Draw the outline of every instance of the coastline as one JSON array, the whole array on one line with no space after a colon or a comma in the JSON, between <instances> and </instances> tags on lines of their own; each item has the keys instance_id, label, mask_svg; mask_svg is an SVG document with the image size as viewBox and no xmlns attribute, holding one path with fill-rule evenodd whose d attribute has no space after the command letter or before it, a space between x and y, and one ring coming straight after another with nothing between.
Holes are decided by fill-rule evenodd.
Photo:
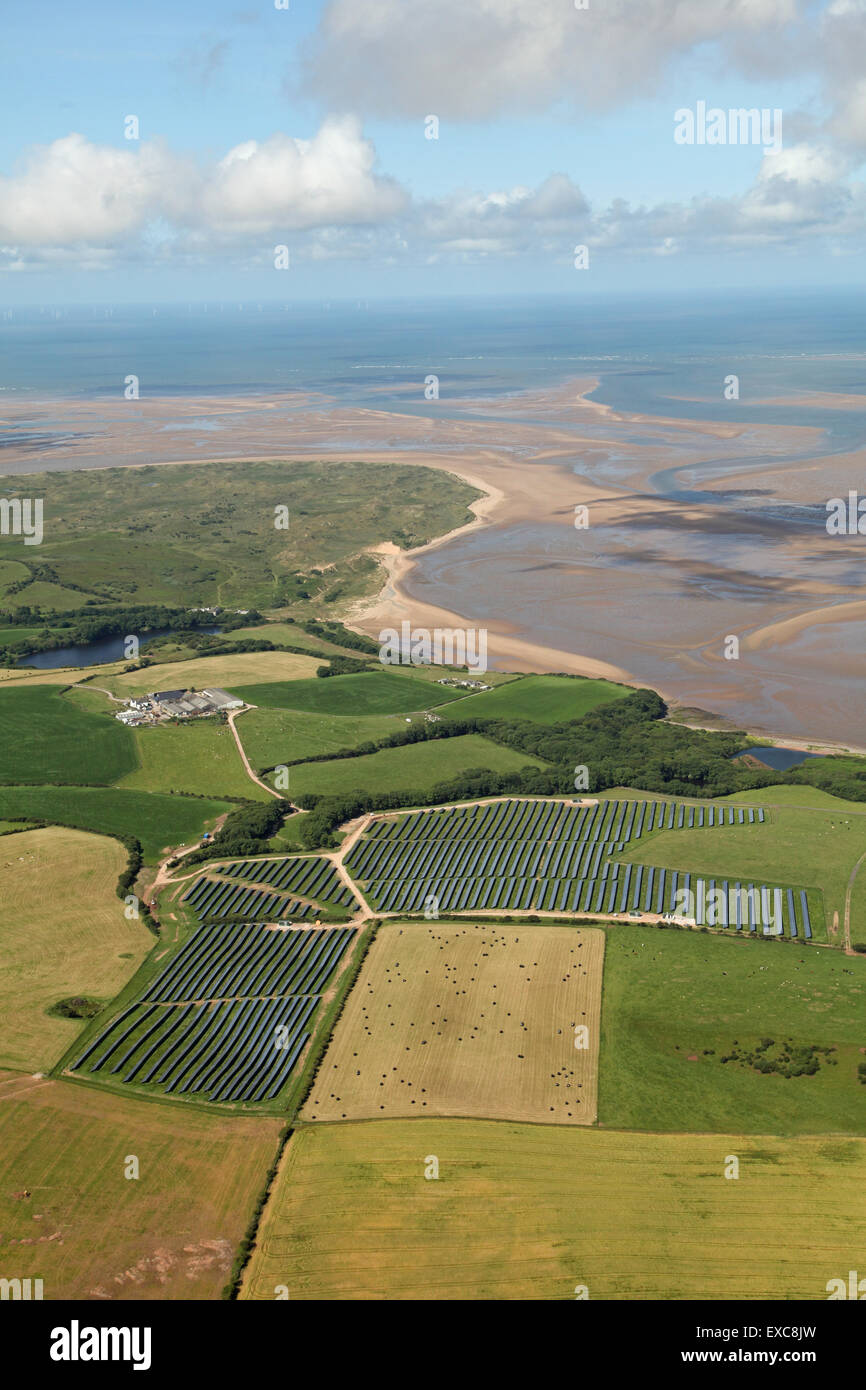
<instances>
[{"instance_id":1,"label":"coastline","mask_svg":"<svg viewBox=\"0 0 866 1390\"><path fill-rule=\"evenodd\" d=\"M470 617L415 599L405 592L402 583L419 557L486 523L484 514L477 514L473 521L423 546L404 551L392 543L371 547L365 552L376 557L386 572L382 588L374 597L356 602L341 619L348 628L377 640L383 627L399 628L404 620L425 628L462 628L476 626ZM496 654L494 669L513 670L529 673L562 673L603 679L637 688L655 688L638 680L630 673L610 663L530 642L510 634L500 623L488 623L483 626L492 637ZM519 663L500 667L502 661Z\"/></svg>"},{"instance_id":2,"label":"coastline","mask_svg":"<svg viewBox=\"0 0 866 1390\"><path fill-rule=\"evenodd\" d=\"M490 669L565 673L656 690L673 709L702 707L758 738L818 741L844 750L860 726L856 660L866 615L864 591L841 543L812 533L799 517L790 525L784 507L794 499L808 503L862 470L866 449L831 454L823 431L811 425L700 421L625 412L591 399L602 378L583 376L555 386L486 399L465 398L415 414L274 393L253 401L148 399L132 416L121 406L80 402L71 407L75 427L91 431L21 460L23 474L170 467L269 461L291 471L292 460L352 461L431 468L459 479L477 492L468 522L406 552L389 543L368 547L383 571L377 592L351 604L343 615L347 625L372 636L406 621L429 629L479 627L487 631ZM747 660L738 669L722 661L724 634L738 634ZM196 416L197 438L180 448L177 416ZM815 570L816 540L826 548L826 567ZM223 435L209 434L211 416L221 416ZM3 458L13 468L19 446Z\"/></svg>"},{"instance_id":3,"label":"coastline","mask_svg":"<svg viewBox=\"0 0 866 1390\"><path fill-rule=\"evenodd\" d=\"M384 572L383 583L376 595L355 602L341 617L350 630L377 639L383 627L399 628L402 621L430 629L474 626L472 617L416 599L405 590L404 583L420 558L467 534L497 523L507 501L503 490L452 464L447 470L484 494L469 505L473 519L419 547L403 550L390 541L365 550L377 559ZM496 654L493 669L533 674L561 673L588 678L604 679L636 689L653 689L674 711L683 704L679 697L660 685L641 680L632 673L610 663L525 640L508 631L502 623L486 624ZM764 728L743 727L743 732L753 739L773 742L787 748L837 755L866 756L866 747L828 739L791 736ZM746 640L746 646L759 648L775 637L782 641L816 622L845 621L830 608L803 613L763 629ZM839 607L856 609L858 616L864 606L857 602ZM702 728L685 723L683 727Z\"/></svg>"}]
</instances>

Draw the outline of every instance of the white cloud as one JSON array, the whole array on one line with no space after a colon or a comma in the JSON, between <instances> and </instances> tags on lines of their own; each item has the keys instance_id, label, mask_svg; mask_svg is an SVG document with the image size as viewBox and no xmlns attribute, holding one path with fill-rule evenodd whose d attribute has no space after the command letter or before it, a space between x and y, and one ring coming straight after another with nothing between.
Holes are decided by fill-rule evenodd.
<instances>
[{"instance_id":1,"label":"white cloud","mask_svg":"<svg viewBox=\"0 0 866 1390\"><path fill-rule=\"evenodd\" d=\"M0 179L0 238L26 246L55 246L112 243L139 229L159 206L165 186L179 178L181 162L158 145L143 146L140 152L92 144L79 134L71 134L33 152L23 173Z\"/></svg>"},{"instance_id":2,"label":"white cloud","mask_svg":"<svg viewBox=\"0 0 866 1390\"><path fill-rule=\"evenodd\" d=\"M375 175L375 147L362 137L360 124L354 117L327 120L312 140L300 140L278 133L261 143L253 141L233 147L217 165L203 187L202 212L205 222L214 228L257 231L282 228L293 230L336 224L373 223L391 218L404 207L405 195L396 182Z\"/></svg>"},{"instance_id":3,"label":"white cloud","mask_svg":"<svg viewBox=\"0 0 866 1390\"><path fill-rule=\"evenodd\" d=\"M802 141L764 158L752 186L742 194L635 205L620 197L603 206L591 206L580 187L563 172L551 173L536 186L457 190L444 197L413 201L397 184L375 172L375 151L353 119L326 121L313 140L296 140L282 134L237 145L217 162L202 168L160 145L127 150L95 146L75 134L35 152L22 172L0 181L0 265L9 270L181 265L190 268L210 262L248 268L272 265L274 244L289 243L293 263L341 261L390 267L519 258L567 266L578 243L608 257L726 254L773 247L785 252L813 246L826 252L862 249L866 240L866 195L851 175L852 161L822 140Z\"/></svg>"},{"instance_id":4,"label":"white cloud","mask_svg":"<svg viewBox=\"0 0 866 1390\"><path fill-rule=\"evenodd\" d=\"M653 91L670 61L705 44L776 33L798 16L801 0L691 0L691 4L662 0L591 0L588 10L578 10L570 0L379 0L330 0L308 52L306 85L337 109L416 116L434 113L445 119L474 119L548 107L563 100L582 106L605 107Z\"/></svg>"},{"instance_id":5,"label":"white cloud","mask_svg":"<svg viewBox=\"0 0 866 1390\"><path fill-rule=\"evenodd\" d=\"M251 141L234 147L216 164L204 168L156 143L123 148L95 145L76 133L34 150L21 172L0 179L0 239L19 248L82 247L122 247L146 232L162 241L190 232L200 239L209 233L224 241L332 225L368 224L393 218L404 205L405 195L396 183L375 173L375 147L363 138L358 120L351 117L326 121L311 140L294 139L279 132L263 142ZM160 223L170 230L159 235Z\"/></svg>"}]
</instances>

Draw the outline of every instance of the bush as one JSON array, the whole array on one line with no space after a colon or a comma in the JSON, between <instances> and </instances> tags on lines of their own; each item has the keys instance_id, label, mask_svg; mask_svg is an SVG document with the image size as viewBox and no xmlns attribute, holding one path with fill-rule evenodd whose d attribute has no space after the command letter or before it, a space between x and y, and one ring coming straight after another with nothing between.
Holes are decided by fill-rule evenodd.
<instances>
[{"instance_id":1,"label":"bush","mask_svg":"<svg viewBox=\"0 0 866 1390\"><path fill-rule=\"evenodd\" d=\"M262 853L268 848L268 843L281 827L289 807L282 799L275 799L266 803L252 802L242 802L227 817L222 827L208 845L201 847L185 858L186 863L192 864L215 858L232 857L245 857Z\"/></svg>"}]
</instances>

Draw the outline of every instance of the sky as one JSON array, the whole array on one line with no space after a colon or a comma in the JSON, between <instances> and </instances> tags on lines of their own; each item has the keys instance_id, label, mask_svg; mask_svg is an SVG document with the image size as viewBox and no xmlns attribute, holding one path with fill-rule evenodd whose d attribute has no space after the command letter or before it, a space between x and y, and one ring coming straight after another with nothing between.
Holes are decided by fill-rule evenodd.
<instances>
[{"instance_id":1,"label":"sky","mask_svg":"<svg viewBox=\"0 0 866 1390\"><path fill-rule=\"evenodd\" d=\"M866 222L866 0L258 0L151 0L140 6L83 0L74 6L18 6L4 16L4 116L0 124L0 304L388 297L517 291L581 295L614 290L861 285ZM763 121L740 120L729 113L754 110Z\"/></svg>"}]
</instances>

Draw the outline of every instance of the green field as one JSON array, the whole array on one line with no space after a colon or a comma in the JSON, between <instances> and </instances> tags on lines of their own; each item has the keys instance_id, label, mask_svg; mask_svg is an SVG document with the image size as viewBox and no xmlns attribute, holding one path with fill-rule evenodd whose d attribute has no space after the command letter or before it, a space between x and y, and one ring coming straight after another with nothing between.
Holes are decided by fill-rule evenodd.
<instances>
[{"instance_id":1,"label":"green field","mask_svg":"<svg viewBox=\"0 0 866 1390\"><path fill-rule=\"evenodd\" d=\"M27 566L18 561L5 560L0 560L0 595L4 594L8 584L26 579L30 572Z\"/></svg>"},{"instance_id":2,"label":"green field","mask_svg":"<svg viewBox=\"0 0 866 1390\"><path fill-rule=\"evenodd\" d=\"M317 755L335 753L368 741L377 742L406 726L398 716L384 715L319 714L308 711L287 710L259 707L245 712L236 725L252 767L259 770ZM326 682L318 681L319 686L330 684L331 678Z\"/></svg>"},{"instance_id":3,"label":"green field","mask_svg":"<svg viewBox=\"0 0 866 1390\"><path fill-rule=\"evenodd\" d=\"M544 675L529 675L489 691L476 693L465 698L446 713L445 718L524 719L547 724L580 718L592 709L614 702L632 693L629 688L605 681Z\"/></svg>"},{"instance_id":4,"label":"green field","mask_svg":"<svg viewBox=\"0 0 866 1390\"><path fill-rule=\"evenodd\" d=\"M73 783L108 785L133 770L136 759L134 742L130 731L115 720L98 716L62 697L59 686L45 685L21 689L13 688L0 689L0 783Z\"/></svg>"},{"instance_id":5,"label":"green field","mask_svg":"<svg viewBox=\"0 0 866 1390\"><path fill-rule=\"evenodd\" d=\"M233 692L251 704L265 708L288 709L335 715L407 714L413 711L427 710L458 698L455 691L413 678L374 670L369 673L241 686L233 685Z\"/></svg>"},{"instance_id":6,"label":"green field","mask_svg":"<svg viewBox=\"0 0 866 1390\"><path fill-rule=\"evenodd\" d=\"M257 800L270 800L268 793L247 777L230 728L214 720L141 728L133 731L140 767L118 782L121 787L143 791L166 792L176 791L191 792L211 797L236 796Z\"/></svg>"},{"instance_id":7,"label":"green field","mask_svg":"<svg viewBox=\"0 0 866 1390\"><path fill-rule=\"evenodd\" d=\"M33 609L43 607L63 611L82 609L92 595L74 588L37 580L12 596L4 595L3 601L8 607L13 608L26 605ZM70 574L69 578L74 582L74 575Z\"/></svg>"},{"instance_id":8,"label":"green field","mask_svg":"<svg viewBox=\"0 0 866 1390\"><path fill-rule=\"evenodd\" d=\"M621 1134L585 1129L489 1121L424 1119L317 1124L295 1130L270 1197L241 1289L243 1298L273 1299L276 1284L287 1286L291 1300L574 1300L580 1288L592 1300L827 1299L827 1283L862 1262L866 1225L862 1195L866 1176L866 1144L859 1140L749 1138L737 1130L717 1136ZM724 1178L730 1155L739 1159L739 1178ZM432 1156L438 1160L438 1180L424 1178Z\"/></svg>"},{"instance_id":9,"label":"green field","mask_svg":"<svg viewBox=\"0 0 866 1390\"><path fill-rule=\"evenodd\" d=\"M849 875L859 856L866 852L866 808L827 797L835 809L819 809L814 797L822 795L807 788L789 788L809 799L808 807L792 797L788 805L769 808L764 824L726 827L722 832L710 828L656 832L622 855L623 862L642 863L725 879L761 879L767 882L796 885L823 893L826 932L832 942L834 915L842 916ZM747 797L725 798L724 802L770 805L778 789L772 788ZM821 938L821 922L813 919L813 930Z\"/></svg>"},{"instance_id":10,"label":"green field","mask_svg":"<svg viewBox=\"0 0 866 1390\"><path fill-rule=\"evenodd\" d=\"M311 633L307 633L299 623L270 621L259 625L233 629L228 636L230 640L243 640L248 638L269 640L277 646L300 647L315 655L324 657L337 654L360 657L364 654L354 649L345 648Z\"/></svg>"},{"instance_id":11,"label":"green field","mask_svg":"<svg viewBox=\"0 0 866 1390\"><path fill-rule=\"evenodd\" d=\"M805 785L773 785L761 789L760 793L754 792L737 792L719 799L726 802L737 804L755 802L759 795L764 805L795 806L810 809L837 811L866 816L866 803L847 800L831 794L821 789Z\"/></svg>"},{"instance_id":12,"label":"green field","mask_svg":"<svg viewBox=\"0 0 866 1390\"><path fill-rule=\"evenodd\" d=\"M358 757L297 765L289 769L289 797L302 797L306 793L329 795L352 791L382 792L401 790L427 792L437 785L475 769L486 769L496 772L512 772L528 766L539 768L547 765L532 756L492 742L478 733L446 739L437 739L380 751Z\"/></svg>"},{"instance_id":13,"label":"green field","mask_svg":"<svg viewBox=\"0 0 866 1390\"><path fill-rule=\"evenodd\" d=\"M857 1069L866 1041L866 958L848 958L826 948L790 942L747 940L623 924L609 929L604 972L599 1109L600 1122L604 1127L672 1131L718 1131L736 1127L739 1131L792 1135L822 1131L866 1134L866 1089L857 1082ZM815 1076L764 1075L736 1062L721 1063L735 1042L750 1049L764 1037L807 1045L832 1046L836 1065L823 1064Z\"/></svg>"},{"instance_id":14,"label":"green field","mask_svg":"<svg viewBox=\"0 0 866 1390\"><path fill-rule=\"evenodd\" d=\"M52 631L52 635L57 635L57 630L54 631L40 627L10 626L0 626L0 645L4 645L27 640L35 636L42 636L48 631ZM3 562L0 562L0 573L2 573ZM25 568L21 566L22 574Z\"/></svg>"},{"instance_id":15,"label":"green field","mask_svg":"<svg viewBox=\"0 0 866 1390\"><path fill-rule=\"evenodd\" d=\"M190 844L221 815L231 809L231 804L211 799L177 796L111 788L54 786L34 787L23 786L9 787L0 787L0 818L19 816L57 822L107 835L135 836L141 841L145 858L150 864L158 861L163 851L183 843Z\"/></svg>"},{"instance_id":16,"label":"green field","mask_svg":"<svg viewBox=\"0 0 866 1390\"><path fill-rule=\"evenodd\" d=\"M303 814L289 816L274 838L269 843L269 850L282 854L300 851L307 854L308 848L301 838L300 830L305 818Z\"/></svg>"}]
</instances>

